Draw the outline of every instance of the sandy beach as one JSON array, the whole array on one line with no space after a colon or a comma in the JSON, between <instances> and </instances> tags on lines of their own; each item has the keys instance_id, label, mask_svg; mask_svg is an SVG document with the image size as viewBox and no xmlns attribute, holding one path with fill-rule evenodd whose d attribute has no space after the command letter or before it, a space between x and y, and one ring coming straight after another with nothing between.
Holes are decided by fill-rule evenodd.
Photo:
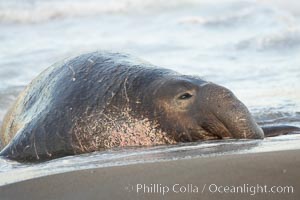
<instances>
[{"instance_id":1,"label":"sandy beach","mask_svg":"<svg viewBox=\"0 0 300 200\"><path fill-rule=\"evenodd\" d=\"M300 178L299 170L300 164L299 150L284 151L250 154L228 155L212 157L208 157L162 162L102 168L77 171L43 177L7 185L0 188L1 199L29 199L33 200L38 199L108 199L273 199L295 199L299 198Z\"/></svg>"}]
</instances>

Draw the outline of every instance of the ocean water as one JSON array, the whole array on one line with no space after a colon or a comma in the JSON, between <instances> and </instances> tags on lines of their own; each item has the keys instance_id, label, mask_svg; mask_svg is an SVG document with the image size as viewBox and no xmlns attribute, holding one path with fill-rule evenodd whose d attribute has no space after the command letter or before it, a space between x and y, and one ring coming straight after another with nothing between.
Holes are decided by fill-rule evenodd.
<instances>
[{"instance_id":1,"label":"ocean water","mask_svg":"<svg viewBox=\"0 0 300 200\"><path fill-rule=\"evenodd\" d=\"M99 50L110 50L130 53L159 66L173 69L181 73L196 75L229 88L245 103L259 123L263 125L284 124L300 126L300 3L296 0L281 1L277 0L175 0L171 1L155 0L84 0L0 0L0 125L7 110L21 90L35 77L46 68L57 61L85 52ZM300 148L300 137L296 135L268 139L264 141L231 141L195 143L168 147L156 147L144 149L115 150L104 152L64 158L36 165L21 164L0 159L0 185L39 176L84 168L85 167L108 166L138 162L146 162L145 158L154 161L162 159L158 155L163 155L163 160L181 159L195 156L236 151L244 152L243 145L249 153L274 150L282 150ZM3 177L15 177L6 179Z\"/></svg>"}]
</instances>

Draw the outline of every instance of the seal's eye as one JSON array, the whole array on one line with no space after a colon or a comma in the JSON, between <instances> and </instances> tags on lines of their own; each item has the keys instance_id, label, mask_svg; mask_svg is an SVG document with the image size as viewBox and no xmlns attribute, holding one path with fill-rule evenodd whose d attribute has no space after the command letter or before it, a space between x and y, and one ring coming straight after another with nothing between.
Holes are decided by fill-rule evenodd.
<instances>
[{"instance_id":1,"label":"seal's eye","mask_svg":"<svg viewBox=\"0 0 300 200\"><path fill-rule=\"evenodd\" d=\"M181 95L177 98L180 100L185 100L191 98L193 95L189 93L185 93Z\"/></svg>"}]
</instances>

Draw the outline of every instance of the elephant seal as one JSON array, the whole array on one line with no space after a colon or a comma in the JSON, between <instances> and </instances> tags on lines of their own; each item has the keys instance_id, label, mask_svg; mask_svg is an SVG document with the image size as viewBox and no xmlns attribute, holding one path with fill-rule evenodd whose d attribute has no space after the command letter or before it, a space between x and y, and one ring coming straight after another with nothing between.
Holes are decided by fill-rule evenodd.
<instances>
[{"instance_id":1,"label":"elephant seal","mask_svg":"<svg viewBox=\"0 0 300 200\"><path fill-rule=\"evenodd\" d=\"M95 52L85 54L53 65L40 74L20 95L5 117L0 134L2 142L6 146L0 154L5 157L21 161L32 161L50 159L70 155L102 150L114 147L167 144L202 140L232 138L246 138L259 139L264 138L264 132L255 122L245 105L237 99L231 91L221 86L204 80L198 77L183 75L168 69L160 68L127 54L108 52Z\"/></svg>"}]
</instances>

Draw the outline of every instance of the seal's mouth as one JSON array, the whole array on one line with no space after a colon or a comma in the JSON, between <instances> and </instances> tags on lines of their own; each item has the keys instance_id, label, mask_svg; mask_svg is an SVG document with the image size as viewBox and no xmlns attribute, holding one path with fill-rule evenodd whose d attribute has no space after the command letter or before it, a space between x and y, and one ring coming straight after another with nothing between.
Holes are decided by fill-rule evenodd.
<instances>
[{"instance_id":1,"label":"seal's mouth","mask_svg":"<svg viewBox=\"0 0 300 200\"><path fill-rule=\"evenodd\" d=\"M216 134L212 133L211 132L206 130L201 127L197 128L199 129L190 130L189 132L190 138L189 140L192 141L207 140L211 140L226 139L224 138L223 138Z\"/></svg>"},{"instance_id":2,"label":"seal's mouth","mask_svg":"<svg viewBox=\"0 0 300 200\"><path fill-rule=\"evenodd\" d=\"M229 122L233 124L228 124L224 123L217 119L209 122L203 122L201 126L203 130L197 133L202 134L204 139L229 139L233 138L238 139L262 139L263 137L263 132L259 126L254 124L257 124L251 120L250 121L244 120L231 121Z\"/></svg>"}]
</instances>

